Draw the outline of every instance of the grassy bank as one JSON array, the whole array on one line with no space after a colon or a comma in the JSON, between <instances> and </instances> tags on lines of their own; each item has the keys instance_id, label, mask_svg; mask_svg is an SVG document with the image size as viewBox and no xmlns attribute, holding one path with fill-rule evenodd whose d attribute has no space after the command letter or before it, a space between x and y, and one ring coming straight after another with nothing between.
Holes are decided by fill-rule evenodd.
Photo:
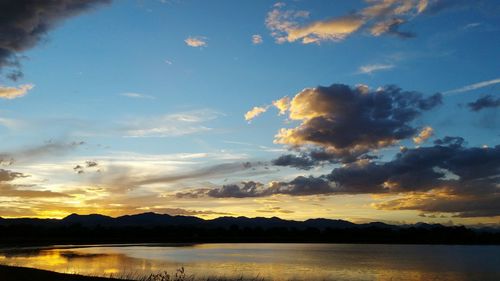
<instances>
[{"instance_id":1,"label":"grassy bank","mask_svg":"<svg viewBox=\"0 0 500 281\"><path fill-rule=\"evenodd\" d=\"M9 266L0 265L0 280L3 281L117 281L119 280L124 281L123 279L119 279L96 277L92 277L73 274L65 274L59 273L43 270L28 268Z\"/></svg>"},{"instance_id":2,"label":"grassy bank","mask_svg":"<svg viewBox=\"0 0 500 281\"><path fill-rule=\"evenodd\" d=\"M119 278L96 277L79 275L77 274L65 274L44 270L21 267L0 265L0 281L196 281L194 280L203 281L266 281L263 279L258 277L254 278L237 278L233 279L222 277L209 277L200 279L189 276L184 273L184 269L180 269L176 273L172 274L163 273L144 276L137 275L132 277L126 276Z\"/></svg>"}]
</instances>

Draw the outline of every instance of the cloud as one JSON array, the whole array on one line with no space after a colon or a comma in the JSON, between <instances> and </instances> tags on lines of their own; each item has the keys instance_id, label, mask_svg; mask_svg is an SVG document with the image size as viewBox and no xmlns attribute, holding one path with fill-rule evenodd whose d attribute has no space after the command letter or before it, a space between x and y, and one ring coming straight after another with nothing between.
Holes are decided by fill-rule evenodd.
<instances>
[{"instance_id":1,"label":"cloud","mask_svg":"<svg viewBox=\"0 0 500 281\"><path fill-rule=\"evenodd\" d=\"M493 85L500 83L500 78L496 78L498 79L495 79L484 81L469 85L456 89L450 90L443 92L444 95L457 94L461 93L475 90Z\"/></svg>"},{"instance_id":2,"label":"cloud","mask_svg":"<svg viewBox=\"0 0 500 281\"><path fill-rule=\"evenodd\" d=\"M291 29L287 31L288 34L286 38L288 42L293 42L301 39L303 44L315 43L327 40L336 41L340 41L344 39L349 35L359 29L363 23L362 19L357 16L348 16L327 21L318 21L303 27Z\"/></svg>"},{"instance_id":3,"label":"cloud","mask_svg":"<svg viewBox=\"0 0 500 281\"><path fill-rule=\"evenodd\" d=\"M81 13L111 2L110 0L66 0L34 1L5 0L1 1L0 8L0 34L2 34L0 41L0 70L10 67L11 71L6 77L15 80L23 76L20 70L20 57L19 53L25 51L34 47L46 38L47 33L65 19L75 16Z\"/></svg>"},{"instance_id":4,"label":"cloud","mask_svg":"<svg viewBox=\"0 0 500 281\"><path fill-rule=\"evenodd\" d=\"M198 133L213 130L210 128L202 125L202 124L215 119L220 115L220 113L207 109L203 109L159 116L155 116L147 118L139 118L128 120L120 131L123 131L126 137L172 137Z\"/></svg>"},{"instance_id":5,"label":"cloud","mask_svg":"<svg viewBox=\"0 0 500 281\"><path fill-rule=\"evenodd\" d=\"M0 99L14 99L25 96L28 92L29 91L34 88L34 85L30 84L23 84L25 85L21 85L18 87L8 87L0 86Z\"/></svg>"},{"instance_id":6,"label":"cloud","mask_svg":"<svg viewBox=\"0 0 500 281\"><path fill-rule=\"evenodd\" d=\"M186 180L201 179L205 179L211 177L220 177L224 175L230 174L243 171L250 169L254 166L253 164L248 162L242 163L227 163L219 164L190 171L184 173L172 174L161 176L148 177L134 181L134 185L138 186L143 185L161 183L171 183Z\"/></svg>"},{"instance_id":7,"label":"cloud","mask_svg":"<svg viewBox=\"0 0 500 281\"><path fill-rule=\"evenodd\" d=\"M17 129L22 128L25 124L24 122L16 119L6 118L0 117L0 125L10 129Z\"/></svg>"},{"instance_id":8,"label":"cloud","mask_svg":"<svg viewBox=\"0 0 500 281\"><path fill-rule=\"evenodd\" d=\"M476 101L468 103L467 106L473 111L480 111L487 108L495 108L500 107L500 98L495 98L491 95L487 95L477 99Z\"/></svg>"},{"instance_id":9,"label":"cloud","mask_svg":"<svg viewBox=\"0 0 500 281\"><path fill-rule=\"evenodd\" d=\"M296 128L282 128L275 137L275 143L287 145L295 149L307 148L311 146L322 150L324 159L328 154L331 160L346 162L353 161L372 150L387 147L395 144L400 141L416 136L418 131L411 123L425 111L432 109L441 103L441 94L436 94L428 97L416 92L405 91L395 86L388 86L372 91L364 87L357 87L353 88L342 84L334 84L328 87L306 88L292 98L288 110L288 119L301 122Z\"/></svg>"},{"instance_id":10,"label":"cloud","mask_svg":"<svg viewBox=\"0 0 500 281\"><path fill-rule=\"evenodd\" d=\"M86 172L86 168L94 168L98 167L99 164L95 161L92 161L88 160L84 162L86 163L81 165L79 164L73 167L73 170L78 174L83 174ZM97 172L100 172L100 170L97 170Z\"/></svg>"},{"instance_id":11,"label":"cloud","mask_svg":"<svg viewBox=\"0 0 500 281\"><path fill-rule=\"evenodd\" d=\"M447 213L452 213L454 217L470 218L473 217L495 217L500 216L500 210L499 206L500 202L500 196L497 194L479 197L475 196L458 196L444 192L435 192L433 193L415 193L407 195L397 199L390 200L385 202L373 204L375 208L383 210L416 210L422 212L422 214L429 213L436 213L440 214Z\"/></svg>"},{"instance_id":12,"label":"cloud","mask_svg":"<svg viewBox=\"0 0 500 281\"><path fill-rule=\"evenodd\" d=\"M151 209L157 213L167 214L173 216L199 216L212 215L225 216L229 216L234 215L234 214L226 212L221 212L206 210L194 210L179 208L167 208L158 207L154 208L148 208L148 210L152 210Z\"/></svg>"},{"instance_id":13,"label":"cloud","mask_svg":"<svg viewBox=\"0 0 500 281\"><path fill-rule=\"evenodd\" d=\"M87 168L96 167L98 166L98 163L94 161L85 161L86 166Z\"/></svg>"},{"instance_id":14,"label":"cloud","mask_svg":"<svg viewBox=\"0 0 500 281\"><path fill-rule=\"evenodd\" d=\"M0 182L4 182L11 181L17 178L25 177L22 173L14 172L8 170L0 169Z\"/></svg>"},{"instance_id":15,"label":"cloud","mask_svg":"<svg viewBox=\"0 0 500 281\"><path fill-rule=\"evenodd\" d=\"M415 137L414 136L413 140L416 144L420 144L424 142L428 139L434 135L434 131L432 127L428 126L424 128L423 128L419 134Z\"/></svg>"},{"instance_id":16,"label":"cloud","mask_svg":"<svg viewBox=\"0 0 500 281\"><path fill-rule=\"evenodd\" d=\"M289 108L290 106L290 98L286 96L278 100L272 102L272 105L278 109L279 111L278 115L284 115ZM258 106L254 107L250 110L244 115L246 121L250 122L252 120L268 110L270 106L266 105L267 106Z\"/></svg>"},{"instance_id":17,"label":"cloud","mask_svg":"<svg viewBox=\"0 0 500 281\"><path fill-rule=\"evenodd\" d=\"M360 67L359 69L359 73L367 74L371 74L374 72L380 71L383 70L388 70L394 68L395 66L391 64L374 64L370 65L365 65Z\"/></svg>"},{"instance_id":18,"label":"cloud","mask_svg":"<svg viewBox=\"0 0 500 281\"><path fill-rule=\"evenodd\" d=\"M412 33L399 31L400 26L409 21L426 10L428 4L428 0L375 0L371 1L366 1L370 4L365 8L359 11L355 11L349 14L331 19L316 21L309 23L304 22L309 16L309 12L305 11L298 11L291 9L287 9L285 4L276 6L268 13L265 22L267 27L271 32L277 43L291 42L300 41L304 44L317 43L324 41L341 41L350 35L361 30L368 30L372 36L379 36L385 34L390 34L405 38L414 36Z\"/></svg>"},{"instance_id":19,"label":"cloud","mask_svg":"<svg viewBox=\"0 0 500 281\"><path fill-rule=\"evenodd\" d=\"M84 167L80 165L75 165L77 166L73 167L73 170L78 174L83 174L84 172Z\"/></svg>"},{"instance_id":20,"label":"cloud","mask_svg":"<svg viewBox=\"0 0 500 281\"><path fill-rule=\"evenodd\" d=\"M254 107L246 113L245 114L244 116L246 121L250 121L249 122L261 114L267 111L268 107L268 106L263 107L257 106L255 107Z\"/></svg>"},{"instance_id":21,"label":"cloud","mask_svg":"<svg viewBox=\"0 0 500 281\"><path fill-rule=\"evenodd\" d=\"M200 36L196 36L192 37L189 37L183 41L189 46L192 47L203 47L207 46L206 37Z\"/></svg>"},{"instance_id":22,"label":"cloud","mask_svg":"<svg viewBox=\"0 0 500 281\"><path fill-rule=\"evenodd\" d=\"M204 189L200 189L192 191L191 194L197 194L198 197L205 196L216 198L238 198L265 197L278 194L297 196L303 196L323 194L330 194L334 192L333 187L329 182L321 178L300 176L289 182L270 182L267 186L259 182L250 181L237 184L224 185L220 188ZM182 196L188 197L185 192Z\"/></svg>"},{"instance_id":23,"label":"cloud","mask_svg":"<svg viewBox=\"0 0 500 281\"><path fill-rule=\"evenodd\" d=\"M244 182L240 185L233 184L229 185L224 185L220 188L212 189L207 192L207 196L215 198L237 198L256 197L265 196L266 189L265 189L263 184L256 182L251 181L247 182Z\"/></svg>"},{"instance_id":24,"label":"cloud","mask_svg":"<svg viewBox=\"0 0 500 281\"><path fill-rule=\"evenodd\" d=\"M373 36L379 36L384 34L388 34L397 36L401 38L408 38L415 37L415 34L411 32L403 32L399 30L400 26L405 23L405 20L400 19L396 19L392 18L394 19L389 19L385 21L379 22L375 24L372 26L370 31Z\"/></svg>"},{"instance_id":25,"label":"cloud","mask_svg":"<svg viewBox=\"0 0 500 281\"><path fill-rule=\"evenodd\" d=\"M71 197L70 195L58 192L54 192L49 190L40 190L22 189L18 189L11 185L0 184L0 196L7 197L31 198L54 198L67 197Z\"/></svg>"},{"instance_id":26,"label":"cloud","mask_svg":"<svg viewBox=\"0 0 500 281\"><path fill-rule=\"evenodd\" d=\"M2 169L0 169L0 197L8 197L31 198L40 198L63 197L69 197L71 196L62 193L54 192L46 190L39 190L21 189L18 188L23 186L12 184L11 182L19 178L27 177L25 174Z\"/></svg>"},{"instance_id":27,"label":"cloud","mask_svg":"<svg viewBox=\"0 0 500 281\"><path fill-rule=\"evenodd\" d=\"M279 110L279 115L284 115L289 108L290 106L290 98L286 96L282 98L273 102L272 104Z\"/></svg>"},{"instance_id":28,"label":"cloud","mask_svg":"<svg viewBox=\"0 0 500 281\"><path fill-rule=\"evenodd\" d=\"M129 92L125 92L127 93L122 93L119 95L126 97L137 99L156 99L153 96L139 93Z\"/></svg>"},{"instance_id":29,"label":"cloud","mask_svg":"<svg viewBox=\"0 0 500 281\"><path fill-rule=\"evenodd\" d=\"M374 204L376 208L382 209L415 210L424 212L449 213L459 217L490 216L500 216L500 195L499 191L500 177L500 145L493 147L463 147L463 139L459 137L448 137L437 141L434 146L403 149L391 161L383 162L367 160L354 162L334 169L328 174L317 177L310 177L300 176L288 182L273 181L266 185L262 183L251 181L227 185L217 188L198 190L198 196L206 196L216 198L233 198L262 197L280 194L295 196L350 194L383 194L403 197Z\"/></svg>"},{"instance_id":30,"label":"cloud","mask_svg":"<svg viewBox=\"0 0 500 281\"><path fill-rule=\"evenodd\" d=\"M464 29L470 29L478 27L482 25L482 23L478 22L473 22L475 23L470 23L464 26Z\"/></svg>"},{"instance_id":31,"label":"cloud","mask_svg":"<svg viewBox=\"0 0 500 281\"><path fill-rule=\"evenodd\" d=\"M295 212L293 211L284 209L280 207L267 207L269 208L257 209L256 212L267 213L275 213L290 214Z\"/></svg>"},{"instance_id":32,"label":"cloud","mask_svg":"<svg viewBox=\"0 0 500 281\"><path fill-rule=\"evenodd\" d=\"M200 184L200 180L205 182L211 179L221 179L229 175L236 176L234 175L244 176L261 174L271 172L266 169L258 169L265 164L258 162L254 163L248 162L226 162L204 167L195 167L197 168L181 171L164 171L161 169L155 171L145 170L133 170L130 166L116 165L109 165L103 169L101 173L95 174L91 180L92 184L105 187L115 192L125 192L150 185L156 185L160 184L164 186L170 184L178 183L183 185L190 184ZM191 193L184 193L185 197L197 197ZM178 197L182 197L181 192Z\"/></svg>"},{"instance_id":33,"label":"cloud","mask_svg":"<svg viewBox=\"0 0 500 281\"><path fill-rule=\"evenodd\" d=\"M360 193L387 193L404 194L403 199L393 200L376 205L379 209L399 209L416 210L428 212L438 212L453 213L457 216L463 217L476 216L500 216L500 195L498 191L500 180L500 146L490 148L478 147L463 147L463 138L455 138L449 137L443 140L438 140L434 146L403 150L391 161L383 163L355 164L333 170L326 178L335 183L341 191Z\"/></svg>"},{"instance_id":34,"label":"cloud","mask_svg":"<svg viewBox=\"0 0 500 281\"><path fill-rule=\"evenodd\" d=\"M263 43L263 39L261 35L255 34L257 35L252 35L252 42L254 45L258 45Z\"/></svg>"},{"instance_id":35,"label":"cloud","mask_svg":"<svg viewBox=\"0 0 500 281\"><path fill-rule=\"evenodd\" d=\"M13 163L31 161L50 156L55 156L62 155L81 146L86 143L82 141L71 142L53 141L49 141L41 145L30 147L23 148L23 149L11 152L0 152L0 162L6 162Z\"/></svg>"},{"instance_id":36,"label":"cloud","mask_svg":"<svg viewBox=\"0 0 500 281\"><path fill-rule=\"evenodd\" d=\"M272 160L272 164L278 166L288 166L306 170L310 169L317 164L317 162L308 157L303 155L299 156L291 154L286 154L288 155L283 155L279 157L276 159Z\"/></svg>"}]
</instances>

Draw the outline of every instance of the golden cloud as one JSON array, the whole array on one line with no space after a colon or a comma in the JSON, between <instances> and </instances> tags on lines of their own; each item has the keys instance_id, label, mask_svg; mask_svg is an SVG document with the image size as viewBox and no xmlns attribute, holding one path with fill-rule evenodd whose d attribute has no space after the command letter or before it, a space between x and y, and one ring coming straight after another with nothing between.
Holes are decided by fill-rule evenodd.
<instances>
[{"instance_id":1,"label":"golden cloud","mask_svg":"<svg viewBox=\"0 0 500 281\"><path fill-rule=\"evenodd\" d=\"M6 87L0 86L0 99L13 99L25 96L28 92L29 91L34 88L34 85L30 84L23 84L25 85L21 85L18 87Z\"/></svg>"}]
</instances>

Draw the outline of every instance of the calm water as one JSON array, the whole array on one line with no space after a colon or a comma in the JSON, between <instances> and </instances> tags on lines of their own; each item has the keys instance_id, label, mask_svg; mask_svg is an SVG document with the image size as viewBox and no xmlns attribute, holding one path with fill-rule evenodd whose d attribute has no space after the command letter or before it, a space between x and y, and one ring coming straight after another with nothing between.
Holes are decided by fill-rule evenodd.
<instances>
[{"instance_id":1,"label":"calm water","mask_svg":"<svg viewBox=\"0 0 500 281\"><path fill-rule=\"evenodd\" d=\"M0 250L0 263L38 268L62 272L98 275L108 275L121 276L132 273L137 274L145 274L162 271L173 272L182 265L188 274L193 274L198 277L207 276L235 276L262 277L272 280L446 280L458 281L462 280L495 281L500 280L500 246L389 245L317 244L199 244L201 245L178 246L164 245L94 246L73 248L61 247L15 250Z\"/></svg>"}]
</instances>

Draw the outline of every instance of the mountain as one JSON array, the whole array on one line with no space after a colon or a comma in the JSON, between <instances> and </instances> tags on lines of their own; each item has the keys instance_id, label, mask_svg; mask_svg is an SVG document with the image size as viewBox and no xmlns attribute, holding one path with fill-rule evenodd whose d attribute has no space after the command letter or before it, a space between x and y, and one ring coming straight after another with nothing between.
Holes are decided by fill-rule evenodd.
<instances>
[{"instance_id":1,"label":"mountain","mask_svg":"<svg viewBox=\"0 0 500 281\"><path fill-rule=\"evenodd\" d=\"M114 220L117 225L136 226L150 226L173 225L193 225L200 224L204 222L204 220L197 217L183 216L173 216L166 214L159 214L150 212L148 213L139 214L135 215L127 215L119 217Z\"/></svg>"},{"instance_id":2,"label":"mountain","mask_svg":"<svg viewBox=\"0 0 500 281\"><path fill-rule=\"evenodd\" d=\"M27 244L86 244L109 243L160 243L235 242L308 242L335 243L391 243L462 244L500 244L500 229L495 227L481 228L469 228L462 226L446 226L438 224L419 223L407 225L393 225L380 222L357 224L348 221L319 218L304 221L286 220L276 217L267 218L263 217L221 217L209 220L188 216L172 216L167 214L144 213L114 217L97 214L84 215L72 214L62 219L44 219L28 218L10 219L0 218L0 244L16 245Z\"/></svg>"},{"instance_id":3,"label":"mountain","mask_svg":"<svg viewBox=\"0 0 500 281\"><path fill-rule=\"evenodd\" d=\"M72 224L93 225L91 226L98 225L109 225L113 223L115 219L111 217L98 214L83 215L73 214L72 214L59 221L63 224Z\"/></svg>"},{"instance_id":4,"label":"mountain","mask_svg":"<svg viewBox=\"0 0 500 281\"><path fill-rule=\"evenodd\" d=\"M356 224L345 220L317 218L304 221L286 220L276 217L267 218L263 217L250 218L241 216L237 217L224 216L209 220L191 216L173 216L166 214L161 214L149 212L139 214L119 216L115 218L99 214L80 215L76 214L72 214L62 219L15 218L6 219L0 217L0 225L32 225L61 226L78 225L90 227L98 226L109 227L123 227L127 226L144 227L171 226L188 226L206 228L226 228L232 226L236 226L240 228L260 228L264 229L275 228L291 228L304 229L308 228L327 229L377 228L384 229L415 228L424 229L447 228L440 224L431 224L419 222L414 224L396 225L392 225L380 222L373 222L360 224ZM498 228L494 228L490 226L488 228L489 232Z\"/></svg>"}]
</instances>

